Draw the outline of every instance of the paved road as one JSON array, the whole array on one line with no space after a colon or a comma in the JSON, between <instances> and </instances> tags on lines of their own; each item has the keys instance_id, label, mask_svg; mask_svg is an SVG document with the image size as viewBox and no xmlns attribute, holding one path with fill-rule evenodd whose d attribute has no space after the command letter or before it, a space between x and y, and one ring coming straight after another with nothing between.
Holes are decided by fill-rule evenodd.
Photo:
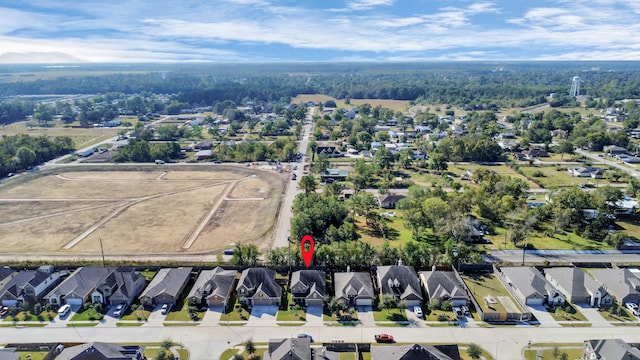
<instances>
[{"instance_id":1,"label":"paved road","mask_svg":"<svg viewBox=\"0 0 640 360\"><path fill-rule=\"evenodd\" d=\"M298 166L298 170L292 170L292 172L296 174L297 180L289 180L286 186L284 195L281 204L280 212L278 218L274 240L272 247L275 248L288 246L287 238L288 238L290 230L290 223L292 216L292 207L295 196L302 191L298 187L299 180L303 175L304 168L309 165L309 159L304 159L302 162L293 164ZM299 145L298 151L303 154L306 154L311 134L311 122L309 121L304 127L303 135ZM315 112L315 107L310 107L307 119L310 120Z\"/></svg>"},{"instance_id":2,"label":"paved road","mask_svg":"<svg viewBox=\"0 0 640 360\"><path fill-rule=\"evenodd\" d=\"M575 153L579 155L584 156L592 160L594 165L601 164L614 167L623 171L634 177L640 177L640 172L630 167L621 164L611 160L607 160L607 159L585 151L581 149L575 149Z\"/></svg>"},{"instance_id":3,"label":"paved road","mask_svg":"<svg viewBox=\"0 0 640 360\"><path fill-rule=\"evenodd\" d=\"M257 342L265 342L272 338L290 337L302 332L312 335L316 341L323 342L339 339L349 342L372 341L374 334L386 332L391 334L400 342L459 343L477 343L492 354L498 353L497 359L521 359L521 355L528 343L551 342L579 343L587 339L608 338L621 338L629 342L640 342L640 334L635 327L597 327L573 328L569 327L547 328L527 326L488 328L433 327L427 328L371 327L344 327L340 326L306 327L301 328L284 326L265 327L261 326L199 326L179 327L175 326L159 327L147 326L110 328L104 327L26 328L0 328L0 338L4 342L31 342L35 341L50 342L60 341L69 342L103 341L112 342L159 342L168 338L176 342L183 342L191 351L191 360L204 360L217 359L228 346L238 344L250 338Z\"/></svg>"},{"instance_id":4,"label":"paved road","mask_svg":"<svg viewBox=\"0 0 640 360\"><path fill-rule=\"evenodd\" d=\"M535 251L527 251L525 257L525 263L543 263L548 260L551 264L558 263L595 262L604 263L640 263L640 254L632 252L605 252L598 254L594 254L566 251L549 251L542 253ZM497 251L492 251L485 259L491 262L504 262L520 264L523 258L521 250L501 250Z\"/></svg>"}]
</instances>

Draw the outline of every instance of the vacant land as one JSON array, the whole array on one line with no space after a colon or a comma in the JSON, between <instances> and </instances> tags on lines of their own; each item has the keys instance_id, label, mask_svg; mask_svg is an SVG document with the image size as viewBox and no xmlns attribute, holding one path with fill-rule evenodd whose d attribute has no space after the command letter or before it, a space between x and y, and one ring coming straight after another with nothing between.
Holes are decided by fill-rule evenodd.
<instances>
[{"instance_id":1,"label":"vacant land","mask_svg":"<svg viewBox=\"0 0 640 360\"><path fill-rule=\"evenodd\" d=\"M512 310L522 311L515 301L511 296L507 290L496 276L492 274L477 274L475 275L464 275L462 278L466 285L472 292L475 299L484 312L508 312ZM510 299L505 304L503 300Z\"/></svg>"},{"instance_id":2,"label":"vacant land","mask_svg":"<svg viewBox=\"0 0 640 360\"><path fill-rule=\"evenodd\" d=\"M28 128L26 120L23 122L19 122L0 127L0 135L6 135L8 136L20 134L25 134L33 136L69 136L74 142L76 149L78 149L89 146L93 144L113 137L118 134L119 129L113 128L73 128L60 126L43 128Z\"/></svg>"},{"instance_id":3,"label":"vacant land","mask_svg":"<svg viewBox=\"0 0 640 360\"><path fill-rule=\"evenodd\" d=\"M0 186L0 231L3 235L3 246L0 252L23 253L54 253L99 254L101 240L106 254L113 255L139 254L205 253L223 249L232 242L255 243L261 248L271 243L271 232L282 193L284 178L272 172L217 165L212 171L166 170L149 167L148 171L70 171L47 175L9 186Z\"/></svg>"}]
</instances>

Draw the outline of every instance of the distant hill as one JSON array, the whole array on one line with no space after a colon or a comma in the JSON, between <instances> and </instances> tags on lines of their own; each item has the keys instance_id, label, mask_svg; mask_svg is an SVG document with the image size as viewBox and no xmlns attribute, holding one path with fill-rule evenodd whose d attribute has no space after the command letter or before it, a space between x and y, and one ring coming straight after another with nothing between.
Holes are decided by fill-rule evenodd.
<instances>
[{"instance_id":1,"label":"distant hill","mask_svg":"<svg viewBox=\"0 0 640 360\"><path fill-rule=\"evenodd\" d=\"M22 53L8 52L0 55L0 63L5 64L13 64L36 63L80 63L84 61L68 54L56 52L38 52Z\"/></svg>"}]
</instances>

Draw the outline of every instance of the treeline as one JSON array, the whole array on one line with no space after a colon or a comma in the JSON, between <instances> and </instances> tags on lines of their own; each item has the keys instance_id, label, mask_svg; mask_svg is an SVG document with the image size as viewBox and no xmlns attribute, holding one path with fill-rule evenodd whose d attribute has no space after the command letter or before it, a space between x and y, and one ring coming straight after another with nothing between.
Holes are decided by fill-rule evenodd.
<instances>
[{"instance_id":1,"label":"treeline","mask_svg":"<svg viewBox=\"0 0 640 360\"><path fill-rule=\"evenodd\" d=\"M0 139L0 177L5 177L10 173L14 173L40 164L70 152L74 149L73 142L70 137L47 137L41 136L35 137L22 134L18 135L10 136L3 135Z\"/></svg>"},{"instance_id":2,"label":"treeline","mask_svg":"<svg viewBox=\"0 0 640 360\"><path fill-rule=\"evenodd\" d=\"M145 140L135 139L131 139L127 145L119 149L114 159L117 162L151 162L158 160L168 161L180 157L180 145L176 142L150 142Z\"/></svg>"},{"instance_id":3,"label":"treeline","mask_svg":"<svg viewBox=\"0 0 640 360\"><path fill-rule=\"evenodd\" d=\"M189 104L213 104L219 101L230 100L240 103L245 99L270 102L284 100L300 94L319 93L342 99L385 99L426 101L430 103L445 103L462 107L466 110L489 110L492 103L501 106L524 106L542 103L551 92L560 95L568 93L572 77L578 75L583 78L582 93L591 97L613 99L640 98L640 74L634 68L633 63L582 63L572 66L561 63L485 64L477 63L461 64L358 64L286 64L267 66L262 71L255 65L224 66L227 71L216 68L199 67L197 72L178 67L172 71L96 76L63 77L49 80L23 81L3 84L0 95L81 93L86 94L99 94L113 92L128 94L147 92L159 94L179 94L177 101ZM582 71L591 66L589 71Z\"/></svg>"}]
</instances>

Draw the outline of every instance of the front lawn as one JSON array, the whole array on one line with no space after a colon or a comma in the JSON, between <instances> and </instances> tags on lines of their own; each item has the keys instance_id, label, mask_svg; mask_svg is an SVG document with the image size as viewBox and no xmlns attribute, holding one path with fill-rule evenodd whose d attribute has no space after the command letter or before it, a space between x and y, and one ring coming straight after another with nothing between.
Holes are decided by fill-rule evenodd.
<instances>
[{"instance_id":1,"label":"front lawn","mask_svg":"<svg viewBox=\"0 0 640 360\"><path fill-rule=\"evenodd\" d=\"M628 322L635 321L638 319L630 313L629 313L627 309L623 307L621 307L621 312L618 314L612 314L611 309L613 309L613 307L610 309L604 310L600 310L599 313L602 317L608 321L621 321ZM616 306L618 305L613 305Z\"/></svg>"},{"instance_id":2,"label":"front lawn","mask_svg":"<svg viewBox=\"0 0 640 360\"><path fill-rule=\"evenodd\" d=\"M286 302L281 305L284 309L279 309L277 313L277 321L306 321L306 313L304 309L300 305L294 304L292 300L291 293L287 293Z\"/></svg>"},{"instance_id":3,"label":"front lawn","mask_svg":"<svg viewBox=\"0 0 640 360\"><path fill-rule=\"evenodd\" d=\"M57 312L51 311L43 311L40 315L36 315L28 311L28 312L21 311L15 315L15 317L8 315L2 320L6 322L21 321L37 321L41 322L50 321L55 318Z\"/></svg>"},{"instance_id":4,"label":"front lawn","mask_svg":"<svg viewBox=\"0 0 640 360\"><path fill-rule=\"evenodd\" d=\"M165 321L201 321L204 316L205 311L200 311L194 307L190 307L196 311L189 312L190 305L182 298L170 309L172 309L165 318Z\"/></svg>"},{"instance_id":5,"label":"front lawn","mask_svg":"<svg viewBox=\"0 0 640 360\"><path fill-rule=\"evenodd\" d=\"M105 315L101 313L92 308L88 308L75 313L71 320L74 321L99 321L103 319Z\"/></svg>"},{"instance_id":6,"label":"front lawn","mask_svg":"<svg viewBox=\"0 0 640 360\"><path fill-rule=\"evenodd\" d=\"M228 305L224 312L221 316L220 321L248 321L250 316L250 312L242 306L239 302L235 301L233 308ZM235 300L233 296L230 300L230 302Z\"/></svg>"},{"instance_id":7,"label":"front lawn","mask_svg":"<svg viewBox=\"0 0 640 360\"><path fill-rule=\"evenodd\" d=\"M406 312L404 309L399 309L396 308L388 310L384 309L380 310L374 310L373 313L375 321L407 321Z\"/></svg>"},{"instance_id":8,"label":"front lawn","mask_svg":"<svg viewBox=\"0 0 640 360\"><path fill-rule=\"evenodd\" d=\"M553 318L557 321L587 321L586 317L582 313L569 303L565 303L565 304L554 309L547 308L548 311ZM568 312L565 310L569 310Z\"/></svg>"},{"instance_id":9,"label":"front lawn","mask_svg":"<svg viewBox=\"0 0 640 360\"><path fill-rule=\"evenodd\" d=\"M329 313L326 309L323 313L323 320L326 321L358 321L358 316L357 311L350 313L346 311L339 311L338 316L334 313L329 314Z\"/></svg>"},{"instance_id":10,"label":"front lawn","mask_svg":"<svg viewBox=\"0 0 640 360\"><path fill-rule=\"evenodd\" d=\"M43 360L47 356L48 352L33 351L16 351L15 353L19 355L19 359L26 359L28 358L32 360Z\"/></svg>"},{"instance_id":11,"label":"front lawn","mask_svg":"<svg viewBox=\"0 0 640 360\"><path fill-rule=\"evenodd\" d=\"M148 319L151 313L151 311L146 310L142 307L139 308L133 311L132 312L130 307L124 316L122 316L121 320L131 320L144 321Z\"/></svg>"}]
</instances>

